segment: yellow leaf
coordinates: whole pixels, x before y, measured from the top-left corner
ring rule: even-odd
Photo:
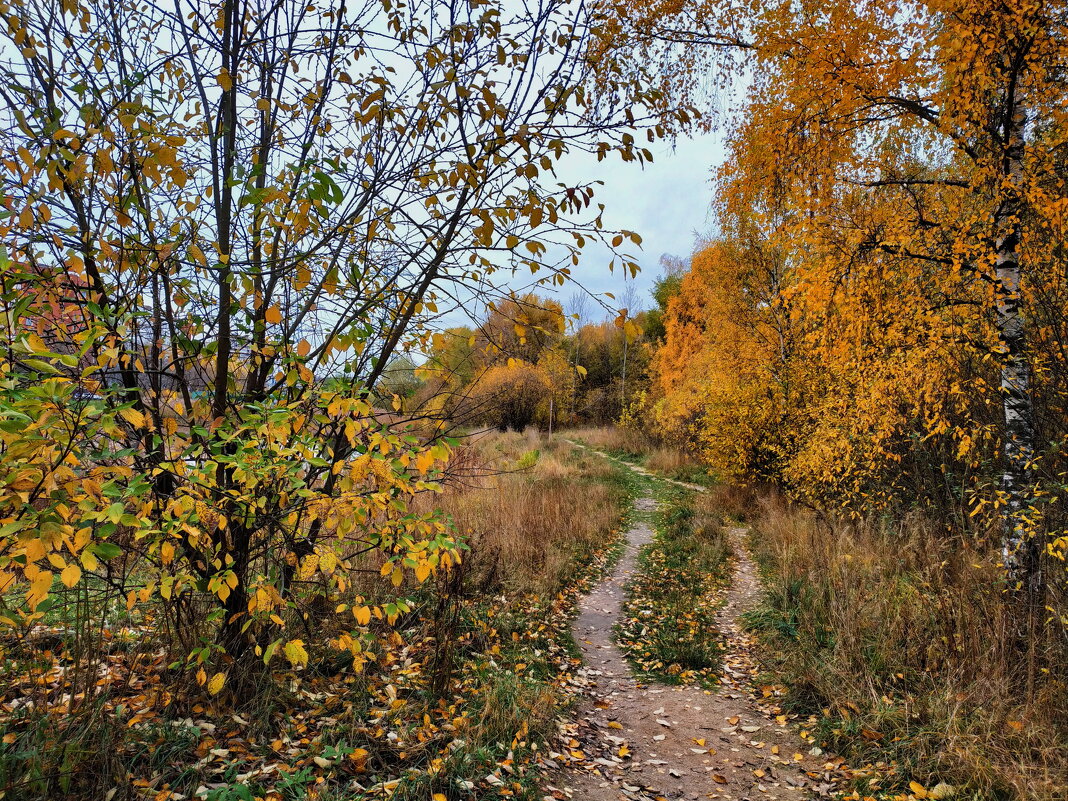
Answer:
[[[36,609],[37,605],[47,597],[50,591],[53,578],[53,574],[49,571],[40,571],[31,581],[30,588],[27,594],[27,599],[28,603],[32,609]]]
[[[427,577],[431,574],[432,570],[431,566],[427,562],[422,562],[415,567],[415,574],[418,581],[421,582],[425,581]]]
[[[289,662],[294,666],[306,665],[308,661],[309,657],[303,645],[303,641],[298,639],[292,640],[286,643],[283,649],[285,655]]]
[[[24,544],[24,553],[28,564],[42,559],[45,555],[46,551],[44,544],[38,539],[31,539]]]
[[[161,557],[164,565],[169,565],[174,560],[175,550],[172,544],[166,541],[161,547]]]
[[[305,339],[301,339],[297,346],[297,352],[300,357],[306,357],[309,353],[311,348],[310,343]]]
[[[196,680],[198,685],[203,686],[207,680],[207,675],[204,669],[202,668],[198,670],[196,676]]]
[[[132,408],[125,408],[120,411],[121,416],[137,428],[145,427],[145,416],[139,411]]]
[[[359,625],[368,625],[371,619],[371,609],[367,606],[361,606],[363,607],[354,608],[353,613],[356,620]]]
[[[222,68],[215,78],[224,91],[229,91],[233,86],[233,81],[227,69]]]
[[[272,305],[265,311],[265,319],[268,324],[279,324],[282,320],[282,316],[280,311],[277,306]]]
[[[909,786],[912,791],[917,797],[922,799],[927,797],[927,792],[925,788],[918,783],[914,781],[910,781]]]
[[[296,270],[296,274],[294,288],[299,291],[307,286],[311,279],[311,274],[309,268],[304,265],[299,265]]]
[[[436,460],[433,454],[428,450],[426,451],[422,451],[416,458],[416,466],[418,471],[423,474],[427,473]]]
[[[226,678],[225,674],[221,672],[217,672],[211,679],[207,686],[208,691],[210,695],[215,695],[219,693],[225,684]]]
[[[60,579],[64,585],[69,588],[78,583],[82,575],[81,568],[72,563],[66,566],[62,571],[60,575]]]

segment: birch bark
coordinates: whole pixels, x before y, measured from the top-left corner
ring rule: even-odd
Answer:
[[[1031,370],[1027,359],[1025,321],[1021,309],[1020,289],[1022,266],[1020,252],[1022,201],[1020,192],[1024,168],[1026,115],[1018,97],[1010,101],[1005,123],[1005,145],[1002,169],[1005,187],[995,218],[995,268],[998,285],[996,313],[997,328],[1002,350],[1000,377],[1004,421],[1002,489],[1008,502],[1003,524],[1003,559],[1011,587],[1038,595],[1042,587],[1038,543],[1029,525],[1027,512],[1032,492],[1032,465],[1034,458],[1036,437],[1031,387]]]

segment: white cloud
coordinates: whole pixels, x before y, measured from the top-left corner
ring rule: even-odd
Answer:
[[[659,261],[663,253],[687,257],[691,253],[696,237],[707,235],[712,225],[709,211],[712,199],[711,179],[714,171],[725,160],[721,135],[713,133],[679,140],[673,145],[662,141],[651,146],[654,162],[643,167],[634,162],[625,163],[614,155],[598,163],[595,156],[583,154],[566,158],[556,171],[564,183],[581,183],[600,180],[595,201],[605,204],[604,222],[607,228],[634,230],[644,241],[640,251],[632,250],[643,270],[633,282],[643,302],[648,303],[648,294],[660,272]],[[580,264],[573,272],[575,279],[592,293],[611,292],[619,297],[624,288],[623,272],[618,268],[612,273],[607,269],[611,256],[607,250],[590,246],[584,251]],[[571,294],[576,286],[562,288],[561,294]]]

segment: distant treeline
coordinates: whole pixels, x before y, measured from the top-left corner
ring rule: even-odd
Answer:
[[[474,327],[457,326],[433,335],[429,355],[421,361],[406,355],[394,359],[386,369],[379,390],[379,404],[392,405],[410,415],[427,415],[463,424],[519,429],[532,424],[545,428],[581,424],[603,424],[618,421],[628,406],[645,396],[649,363],[664,334],[663,313],[668,298],[682,280],[673,273],[657,284],[653,310],[622,309],[617,317],[595,322],[587,320],[581,309],[567,312],[559,301],[534,294],[517,295],[494,304]]]

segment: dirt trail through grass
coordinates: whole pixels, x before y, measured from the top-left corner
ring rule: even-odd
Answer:
[[[549,788],[550,797],[589,801],[616,801],[620,799],[799,799],[830,792],[832,785],[824,780],[824,757],[802,744],[795,733],[757,702],[749,683],[756,669],[750,653],[752,642],[739,624],[739,615],[755,601],[760,582],[744,542],[744,528],[730,531],[735,557],[734,575],[716,623],[724,642],[723,681],[716,691],[643,683],[634,678],[622,652],[613,641],[612,630],[621,613],[627,581],[638,568],[638,551],[656,536],[651,520],[658,503],[648,488],[636,501],[634,521],[626,534],[626,548],[614,571],[582,601],[573,632],[585,658],[586,703],[566,733],[570,766]]]

